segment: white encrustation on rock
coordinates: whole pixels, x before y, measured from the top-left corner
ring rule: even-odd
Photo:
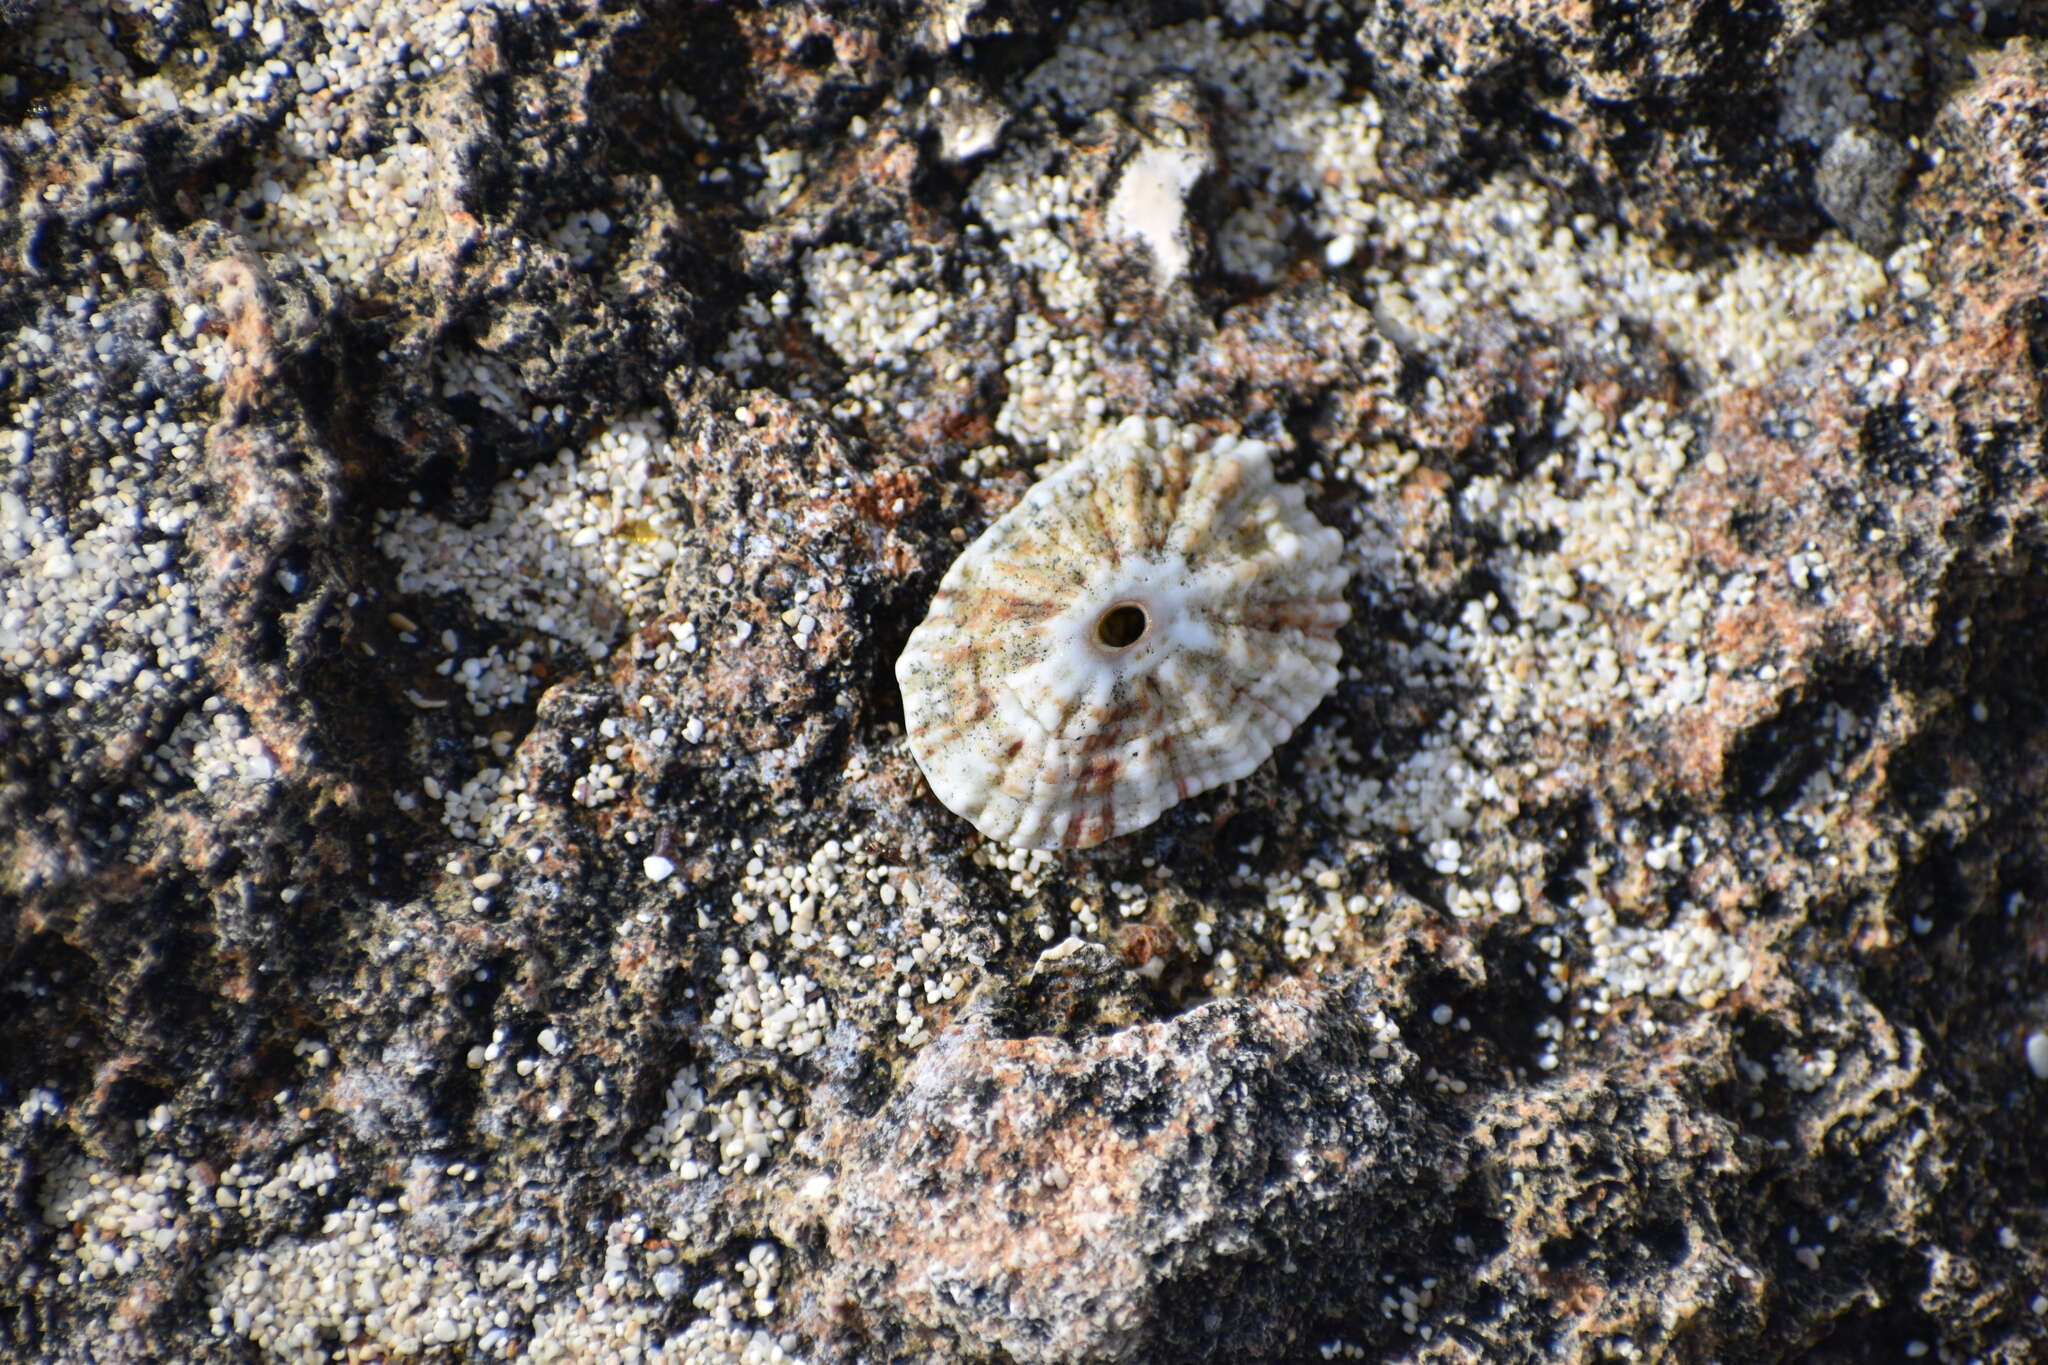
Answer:
[[[1199,450],[1166,422],[1128,419],[1031,489],[954,563],[896,665],[911,751],[938,798],[991,839],[1026,848],[1088,847],[1149,824],[1178,801],[1251,772],[1313,710],[1338,679],[1337,630],[1349,619],[1341,536],[1315,519],[1299,488],[1275,482],[1266,443],[1226,435]]]

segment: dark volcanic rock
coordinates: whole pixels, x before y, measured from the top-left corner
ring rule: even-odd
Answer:
[[[2042,1127],[2048,1116],[2048,43],[2039,6],[1964,3],[1116,5],[366,1],[348,6],[0,2],[0,1358],[31,1360],[1255,1361],[2035,1361],[2048,1352]],[[1260,770],[1085,855],[990,846],[933,799],[904,746],[892,664],[953,557],[1043,474],[1136,417],[1157,440],[1263,439],[1354,569],[1339,686]]]

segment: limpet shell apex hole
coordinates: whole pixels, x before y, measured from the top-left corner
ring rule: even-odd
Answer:
[[[1131,602],[1123,602],[1112,606],[1099,617],[1095,629],[1096,640],[1102,647],[1112,650],[1122,650],[1137,642],[1145,633],[1149,625],[1147,613],[1141,605]]]

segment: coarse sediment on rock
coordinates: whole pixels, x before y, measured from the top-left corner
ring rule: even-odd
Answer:
[[[1278,1361],[2034,1361],[2048,1355],[2040,1141],[2048,1106],[2048,499],[2047,17],[2011,3],[1323,4],[580,5],[561,1],[0,0],[0,1336],[5,1360]],[[896,667],[954,566],[1117,443],[1270,482],[1265,549],[1312,561],[1313,647],[1254,669],[1302,704],[1191,790],[1041,831],[1087,848],[1012,848],[935,802]],[[1140,642],[1159,619],[1125,583],[1087,621]]]

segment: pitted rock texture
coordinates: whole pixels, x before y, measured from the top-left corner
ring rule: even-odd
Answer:
[[[1374,1274],[1369,1247],[1400,1226],[1420,1237],[1442,1218],[1413,1198],[1417,1185],[1454,1178],[1456,1153],[1433,1139],[1409,1093],[1413,1060],[1369,993],[1286,988],[1256,1001],[1209,1002],[1173,1018],[1070,1041],[1057,1036],[1004,1037],[999,1007],[974,1007],[922,1051],[887,1104],[873,1118],[826,1122],[817,1130],[818,1158],[838,1175],[819,1216],[836,1270],[818,1292],[823,1333],[864,1304],[891,1302],[938,1342],[999,1349],[1017,1361],[1112,1360],[1164,1354],[1218,1356],[1288,1347],[1305,1325],[1297,1299],[1312,1284]],[[1279,1229],[1312,1224],[1322,1231],[1310,1240],[1283,1235]]]
[[[0,0],[0,1358],[29,1360],[1254,1361],[2035,1361],[2048,1354],[2048,949],[2048,17],[2017,3],[1136,5],[913,0],[905,4]],[[979,839],[934,798],[910,753],[892,665],[961,550],[1076,454],[1129,418],[1257,442],[1343,546],[1336,685],[1263,765],[1094,850],[1034,854]]]

